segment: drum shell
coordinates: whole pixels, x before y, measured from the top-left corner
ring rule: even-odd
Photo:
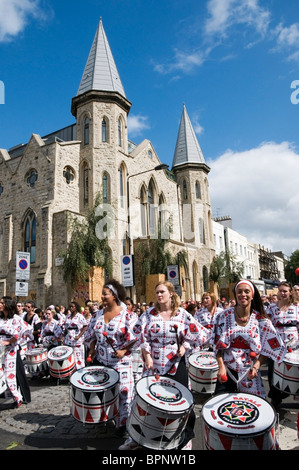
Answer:
[[[209,399],[202,408],[202,416],[204,428],[204,437],[205,445],[207,450],[277,450],[277,443],[275,433],[276,415],[272,407],[267,401],[260,397],[254,395],[238,393],[234,394],[220,394]],[[247,407],[247,416],[251,415],[249,411],[252,406],[257,410],[256,424],[253,420],[250,424],[242,424],[239,428],[236,423],[232,424],[226,423],[220,413],[221,407],[227,402],[231,402],[237,404],[241,402]],[[263,407],[263,413],[259,414],[261,407]]]
[[[191,387],[193,391],[204,394],[213,394],[215,390],[217,381],[217,374],[219,369],[214,353],[207,351],[201,351],[193,354],[188,358],[189,364],[188,368]]]
[[[179,385],[184,389],[183,400],[187,396],[185,409],[176,410],[174,404],[171,409],[161,409],[157,400],[153,405],[141,396],[137,389],[140,390],[142,382],[146,384],[149,379],[147,376],[137,382],[135,399],[132,405],[131,412],[127,421],[127,430],[132,439],[140,445],[147,448],[158,450],[169,450],[178,448],[184,437],[184,432],[188,419],[193,408],[193,401],[191,392],[180,384]],[[163,381],[163,376],[159,380]],[[178,382],[170,381],[175,384]]]
[[[83,423],[95,424],[112,420],[118,415],[119,393],[119,376],[117,371],[108,367],[100,366],[95,366],[93,367],[88,367],[78,370],[72,375],[70,380],[71,386],[71,413],[74,418]],[[84,374],[91,374],[95,371],[96,372],[102,371],[108,374],[110,378],[107,384],[89,387],[84,382]]]
[[[47,349],[43,348],[33,348],[35,349],[28,350],[26,354],[26,363],[28,371],[28,372],[33,373],[43,371],[48,369]]]
[[[275,362],[273,372],[273,386],[283,392],[292,395],[299,396],[299,350],[294,351],[296,352],[286,354],[285,359],[282,363],[279,364]]]
[[[75,360],[74,355],[73,348],[66,346],[58,346],[51,349],[48,353],[48,358],[50,375],[55,378],[62,379],[67,378],[72,375],[72,374],[76,368]]]
[[[1,363],[0,364],[0,395],[5,392],[5,391],[7,388],[6,380],[4,370]]]

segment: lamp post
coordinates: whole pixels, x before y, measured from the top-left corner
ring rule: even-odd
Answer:
[[[130,223],[130,194],[129,183],[129,179],[133,177],[138,176],[145,173],[153,171],[165,170],[169,168],[169,165],[165,164],[160,164],[151,169],[150,169],[130,175],[127,176],[127,207],[128,215],[127,213],[128,228],[128,232],[129,250],[129,254],[131,254],[132,250],[131,234]],[[131,288],[130,286],[130,290],[131,292]],[[131,296],[132,298],[132,293]]]

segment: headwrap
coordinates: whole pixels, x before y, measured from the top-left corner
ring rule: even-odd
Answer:
[[[237,287],[241,284],[245,284],[249,286],[252,292],[253,296],[254,296],[255,292],[253,283],[247,279],[242,279],[244,280],[241,280],[236,284],[235,289],[237,289]]]

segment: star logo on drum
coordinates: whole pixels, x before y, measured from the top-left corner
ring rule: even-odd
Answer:
[[[253,422],[258,418],[259,412],[255,405],[241,401],[235,400],[237,401],[228,402],[222,405],[219,411],[219,415],[223,421],[232,424],[241,425],[247,425]]]

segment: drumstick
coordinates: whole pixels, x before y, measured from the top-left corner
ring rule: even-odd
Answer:
[[[250,370],[252,373],[254,361],[256,359],[257,355],[255,352],[251,351],[249,354],[249,355],[251,359],[251,363]]]
[[[177,325],[173,325],[173,326],[175,330],[176,335],[176,339],[178,350],[180,347],[180,346],[178,334],[178,327]]]
[[[103,332],[103,336],[105,337],[108,344],[110,344],[110,345],[115,353],[117,352],[117,351],[113,345],[112,342],[111,338],[109,338],[107,332]]]

